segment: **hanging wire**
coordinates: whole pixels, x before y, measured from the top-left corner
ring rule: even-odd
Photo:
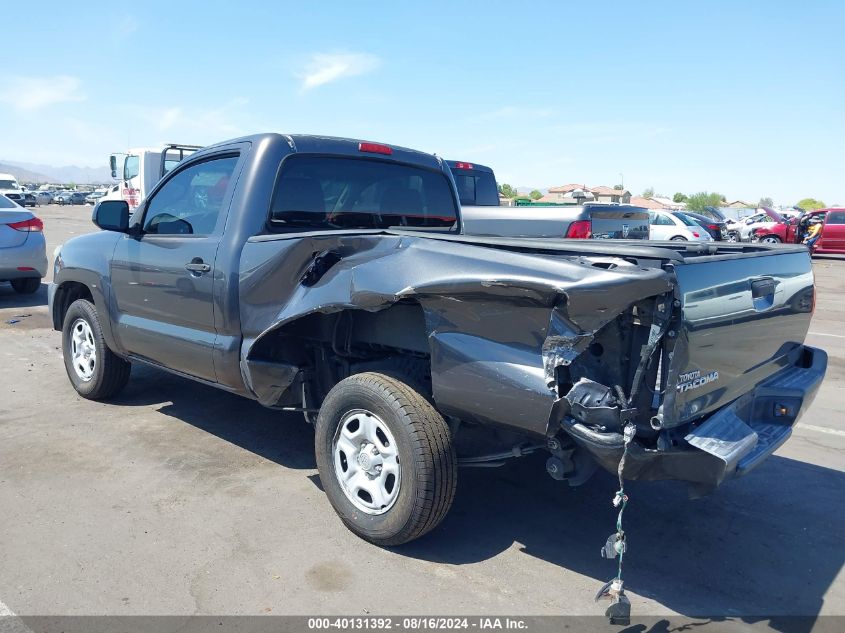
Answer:
[[[628,502],[628,497],[624,490],[624,481],[623,474],[629,446],[636,432],[636,428],[634,424],[630,423],[624,427],[623,435],[624,439],[623,453],[618,466],[618,471],[619,489],[615,494],[613,501],[613,505],[620,508],[616,521],[617,538],[615,548],[618,554],[618,567],[616,579],[622,581],[622,565],[625,548],[624,541],[624,532],[622,528],[622,522],[623,514]]]

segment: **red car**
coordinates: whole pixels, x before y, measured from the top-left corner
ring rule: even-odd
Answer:
[[[821,234],[813,249],[813,253],[845,254],[845,208],[827,208],[810,212],[798,219],[787,219],[755,230],[754,235],[755,241],[766,243],[800,243],[806,230],[808,220],[814,217],[821,217],[824,222]]]

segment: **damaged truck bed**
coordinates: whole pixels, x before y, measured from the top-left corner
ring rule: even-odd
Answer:
[[[449,169],[440,158],[393,146],[331,138],[266,134],[235,140],[198,151],[169,173],[131,217],[120,201],[102,202],[94,211],[94,221],[105,231],[72,239],[58,253],[49,297],[55,328],[62,331],[67,374],[80,395],[106,399],[124,386],[133,362],[151,364],[254,399],[269,407],[301,411],[316,427],[316,451],[321,480],[332,505],[349,528],[369,541],[394,546],[432,530],[445,516],[454,495],[457,464],[493,464],[533,450],[548,450],[548,473],[577,485],[599,465],[615,473],[623,453],[625,426],[634,427],[623,474],[628,479],[677,479],[702,493],[750,470],[789,437],[793,425],[814,397],[826,369],[826,353],[803,344],[814,306],[813,267],[805,247],[486,238],[462,235],[456,191]]]

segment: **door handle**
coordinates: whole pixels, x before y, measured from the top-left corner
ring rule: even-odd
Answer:
[[[202,258],[197,257],[192,259],[192,261],[186,264],[185,268],[193,274],[200,274],[211,271],[211,266],[203,262]]]
[[[772,278],[765,277],[751,281],[751,286],[752,302],[755,310],[761,312],[772,308],[774,304],[774,297],[778,281]]]

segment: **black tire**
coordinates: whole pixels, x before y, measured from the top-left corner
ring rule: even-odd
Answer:
[[[688,241],[687,238],[686,238],[682,236],[673,236],[670,241]]]
[[[62,333],[62,343],[64,362],[68,376],[74,388],[82,397],[93,400],[107,399],[119,393],[127,383],[131,370],[131,363],[116,355],[109,349],[104,339],[95,306],[89,300],[79,299],[72,303],[65,316]],[[87,380],[82,378],[74,368],[72,354],[72,330],[79,320],[85,321],[90,328],[96,355],[96,362],[91,377]]]
[[[396,546],[418,538],[436,527],[446,515],[454,498],[457,476],[457,462],[449,428],[443,418],[423,395],[401,380],[384,374],[370,372],[354,375],[338,383],[328,394],[321,407],[316,425],[315,443],[317,464],[323,489],[340,518],[353,533],[368,541],[381,546]],[[354,409],[372,412],[388,429],[395,439],[401,469],[397,496],[392,506],[381,514],[370,514],[356,507],[347,496],[338,479],[333,450],[334,441],[343,417]]]
[[[774,235],[767,235],[759,238],[759,243],[770,244],[780,244],[781,240],[778,236]]]
[[[15,292],[26,295],[33,294],[39,290],[41,285],[41,278],[20,278],[11,280],[11,285]]]

